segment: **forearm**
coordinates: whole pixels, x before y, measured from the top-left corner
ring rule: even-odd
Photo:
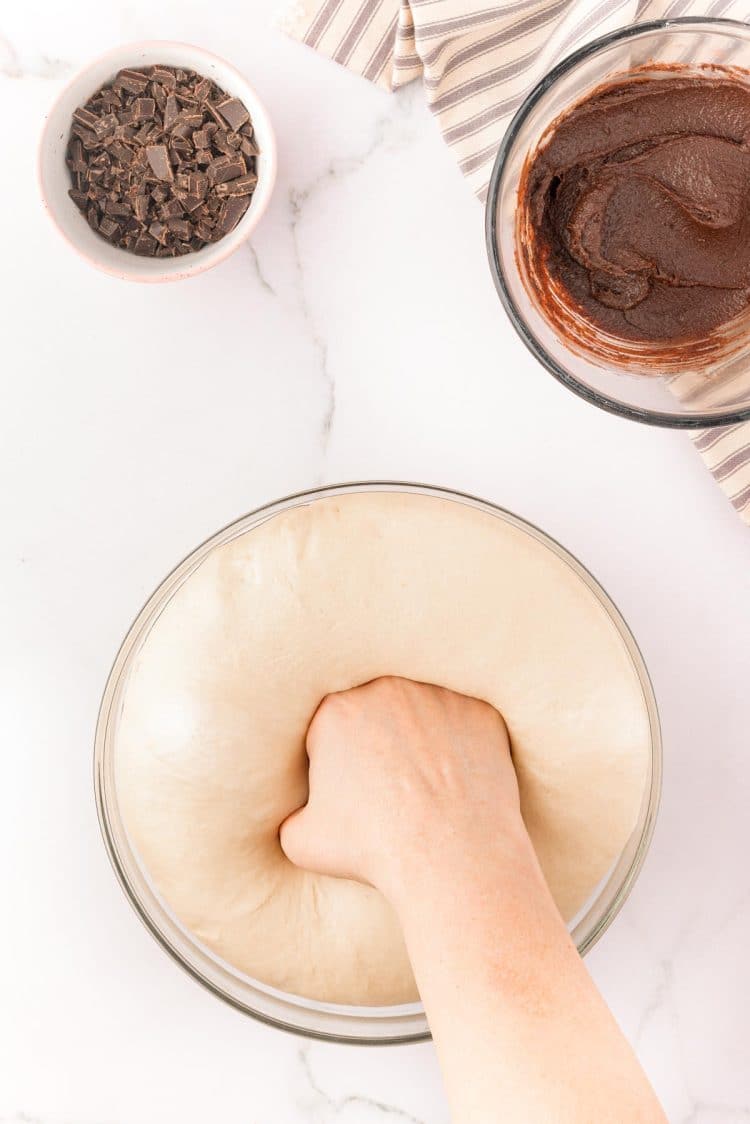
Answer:
[[[524,831],[472,841],[459,850],[454,845],[432,854],[427,871],[405,881],[398,905],[415,974],[437,1048],[455,1124],[548,1124],[603,1124],[607,1121],[661,1123],[665,1118],[634,1055],[590,979],[549,894]]]

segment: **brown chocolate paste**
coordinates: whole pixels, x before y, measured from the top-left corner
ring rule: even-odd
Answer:
[[[519,194],[519,256],[542,301],[549,290],[556,290],[555,307],[569,303],[589,324],[589,348],[600,330],[619,339],[656,347],[704,338],[745,310],[750,303],[750,85],[736,77],[711,77],[674,67],[659,75],[627,74],[599,88],[554,123],[527,164]]]

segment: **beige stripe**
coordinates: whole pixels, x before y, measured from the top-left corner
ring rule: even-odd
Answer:
[[[738,423],[731,426],[704,431],[700,436],[694,439],[694,443],[697,449],[702,452],[706,452],[720,441],[738,431],[743,423]]]
[[[417,37],[420,43],[428,39],[452,32],[478,27],[490,22],[497,24],[500,13],[503,18],[529,8],[528,0],[517,0],[517,2],[506,5],[500,10],[496,7],[484,10],[468,15],[445,19],[431,23],[419,24],[417,31]]]
[[[719,463],[712,466],[712,471],[717,480],[721,481],[725,479],[736,472],[745,465],[750,463],[750,444],[746,444]]]
[[[333,56],[334,61],[344,65],[348,62],[352,54],[361,40],[367,28],[385,0],[362,0],[360,7],[345,36]]]
[[[312,23],[308,32],[304,37],[303,41],[309,46],[315,48],[318,44],[320,39],[336,13],[341,6],[344,0],[326,0],[318,15]]]
[[[496,87],[512,78],[516,78],[525,73],[536,61],[537,53],[533,52],[485,74],[483,73],[430,102],[430,106],[433,111],[439,113],[460,103],[477,94]]]
[[[730,501],[735,508],[741,512],[746,507],[750,508],[750,485],[748,485],[735,495],[730,497]]]
[[[480,167],[484,163],[493,159],[497,153],[497,144],[491,144],[480,151],[461,161],[459,165],[464,174],[468,174]],[[518,100],[519,105],[523,96],[519,95]]]
[[[447,142],[452,145],[461,140],[476,133],[489,124],[493,123],[507,116],[511,110],[516,107],[517,99],[506,98],[469,118],[461,124],[445,131],[444,136]],[[602,9],[607,8],[607,16],[613,14],[631,1],[623,0],[613,6],[611,0],[602,0],[597,9],[571,33],[566,42],[571,41],[593,26],[592,21],[596,15],[598,22],[598,15]],[[487,81],[485,88],[497,85],[498,81],[491,82]],[[565,43],[561,49],[565,48]]]
[[[373,81],[379,78],[389,58],[392,53],[399,16],[395,16],[382,38],[380,43],[363,72],[363,76]]]
[[[448,144],[453,145],[459,141],[475,134],[488,125],[508,116],[518,105],[518,96],[514,98],[506,98],[464,122],[464,123],[444,131],[443,136]]]
[[[577,41],[583,37],[590,31],[595,31],[599,24],[609,19],[624,7],[630,4],[630,0],[621,0],[613,5],[611,0],[601,0],[601,3],[578,24],[563,41],[559,49],[559,55],[564,56],[573,45],[577,45]]]
[[[526,17],[488,37],[473,43],[466,48],[457,52],[442,72],[441,80],[464,63],[478,59],[496,47],[507,47],[512,43],[533,31],[540,30],[551,22],[571,5],[576,0],[557,0],[543,11]],[[426,67],[431,66],[438,61],[440,55],[445,45],[423,54],[423,61]]]
[[[675,18],[681,15],[690,5],[693,0],[673,0],[673,2],[668,5],[663,18]]]

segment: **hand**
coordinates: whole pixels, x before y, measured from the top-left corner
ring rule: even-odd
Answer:
[[[462,852],[476,854],[481,845],[507,832],[514,839],[527,839],[520,815],[518,787],[511,760],[508,734],[502,717],[488,704],[444,689],[396,678],[383,678],[323,700],[308,730],[307,749],[310,760],[310,793],[308,803],[286,820],[281,829],[281,846],[294,864],[322,873],[353,878],[374,885],[392,899],[440,855],[448,858]]]

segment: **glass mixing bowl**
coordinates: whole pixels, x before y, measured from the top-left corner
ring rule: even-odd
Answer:
[[[423,1009],[419,1004],[374,1008],[327,1004],[280,992],[246,976],[207,950],[176,918],[156,892],[129,839],[119,809],[114,767],[115,743],[124,689],[131,666],[153,623],[182,583],[200,566],[210,552],[292,507],[315,503],[318,499],[355,492],[410,492],[472,506],[520,529],[563,560],[601,603],[617,629],[632,660],[642,688],[651,728],[651,761],[638,822],[619,858],[569,926],[581,955],[591,948],[611,923],[627,897],[644,861],[654,828],[661,786],[661,737],[656,702],[645,664],[633,637],[615,605],[587,570],[556,542],[529,523],[489,503],[451,491],[415,484],[365,482],[327,487],[285,498],[248,514],[217,533],[187,557],[158,587],[135,619],[117,655],[105,689],[97,723],[94,766],[95,795],[102,834],[113,868],[126,894],[145,926],[180,966],[212,992],[240,1010],[266,1023],[310,1037],[370,1045],[417,1041],[430,1037]]]
[[[530,295],[520,270],[516,249],[517,193],[526,162],[554,121],[597,87],[630,70],[655,67],[654,77],[665,74],[664,65],[726,68],[750,82],[750,26],[733,20],[685,18],[633,25],[600,38],[564,59],[532,90],[510,124],[495,161],[486,206],[486,238],[489,261],[498,294],[519,336],[539,362],[564,385],[586,400],[619,415],[650,424],[693,429],[732,424],[750,418],[750,324],[744,315],[726,329],[730,344],[721,358],[701,368],[672,370],[661,377],[647,371],[623,371],[600,364],[582,352],[576,352],[560,337]]]

